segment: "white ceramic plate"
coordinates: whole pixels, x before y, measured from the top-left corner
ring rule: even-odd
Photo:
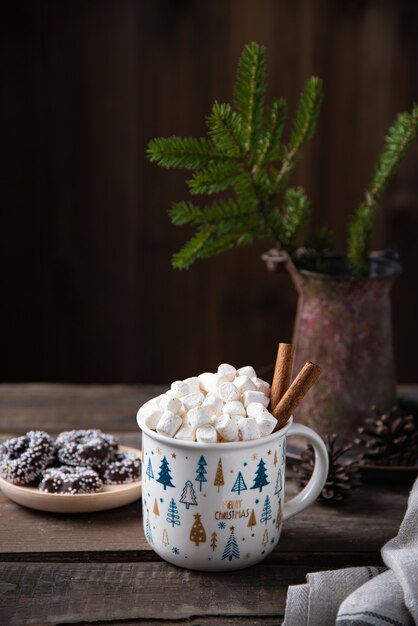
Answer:
[[[15,485],[0,477],[0,489],[9,499],[23,506],[43,511],[59,513],[81,513],[101,511],[120,507],[135,501],[141,497],[142,489],[142,484],[141,480],[130,483],[118,485],[104,485],[101,492],[89,494],[54,494],[44,493],[36,488]],[[135,448],[120,445],[120,450],[134,453],[137,457],[141,458],[141,451]]]

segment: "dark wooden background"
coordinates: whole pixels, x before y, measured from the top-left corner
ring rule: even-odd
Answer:
[[[215,367],[220,360],[259,366],[273,361],[276,341],[290,339],[296,300],[294,289],[286,274],[268,274],[258,258],[265,245],[230,252],[217,259],[200,262],[187,272],[173,272],[169,258],[189,233],[170,224],[166,212],[172,201],[186,197],[184,172],[162,170],[145,160],[146,143],[154,136],[173,134],[201,134],[213,100],[229,101],[238,57],[245,43],[254,40],[267,45],[269,58],[269,94],[285,96],[293,113],[303,81],[314,72],[325,82],[325,101],[317,134],[296,172],[295,181],[306,186],[315,207],[313,222],[331,225],[339,249],[344,247],[347,216],[359,201],[381,147],[386,127],[397,111],[407,109],[418,96],[418,3],[412,0],[86,0],[8,0],[0,5],[1,164],[0,291],[0,378],[5,381],[144,382],[166,381]],[[417,141],[387,194],[376,230],[375,247],[397,242],[405,268],[393,292],[396,351],[400,382],[418,381],[418,341],[417,324],[418,212]]]

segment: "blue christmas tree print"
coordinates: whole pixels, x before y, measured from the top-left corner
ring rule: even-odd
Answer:
[[[271,509],[271,505],[269,496],[266,496],[266,497],[260,519],[260,523],[263,523],[267,525],[267,522],[272,518]]]
[[[205,467],[207,463],[203,456],[201,456],[198,462],[197,471],[196,469],[197,473],[195,480],[199,482],[200,484],[200,492],[202,489],[202,482],[207,482],[205,475],[207,473]]]
[[[230,562],[234,558],[239,559],[240,555],[238,545],[235,537],[234,530],[235,530],[234,525],[230,527],[231,532],[223,552],[222,556],[222,560],[228,559]]]
[[[279,496],[279,498],[282,491],[282,473],[280,468],[279,468],[277,477],[276,481],[275,490],[274,494]]]
[[[146,538],[149,543],[152,544],[154,543],[153,540],[151,529],[151,527],[149,519],[149,515],[147,513],[147,519],[145,533]]]
[[[147,475],[149,479],[154,479],[154,475],[152,466],[151,462],[151,458],[150,457],[148,463],[147,467],[146,474]]]
[[[159,473],[159,477],[157,478],[157,482],[163,484],[165,491],[167,486],[172,487],[176,486],[172,484],[171,479],[172,478],[170,473],[169,464],[165,456],[164,456],[161,462]]]
[[[241,492],[241,491],[248,490],[241,472],[239,472],[236,480],[231,490],[233,492],[237,492],[239,496]]]
[[[191,505],[197,505],[197,501],[195,492],[191,481],[189,479],[185,484],[179,501],[186,505],[186,509],[189,509]]]
[[[283,466],[285,464],[286,450],[286,442],[284,439],[283,443],[282,452],[282,462]]]
[[[257,489],[261,492],[264,486],[270,483],[267,479],[267,473],[265,467],[265,463],[262,458],[258,464],[254,480],[254,485],[250,489]]]
[[[180,525],[181,524],[178,509],[175,500],[172,498],[169,505],[167,515],[166,521],[172,524],[172,528],[176,525]]]

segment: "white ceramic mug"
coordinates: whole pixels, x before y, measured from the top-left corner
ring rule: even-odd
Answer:
[[[190,569],[206,571],[229,571],[247,567],[263,560],[275,547],[280,537],[282,522],[306,508],[317,498],[326,480],[328,469],[328,455],[322,439],[311,429],[290,420],[282,430],[257,440],[229,443],[203,444],[172,439],[162,436],[140,424],[143,433],[142,480],[143,525],[146,538],[157,554],[170,563]],[[285,476],[286,436],[304,436],[312,445],[315,452],[315,465],[312,477],[304,489],[288,502],[284,502]]]

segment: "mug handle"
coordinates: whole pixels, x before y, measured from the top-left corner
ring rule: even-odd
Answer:
[[[284,513],[284,521],[297,514],[313,503],[319,495],[326,481],[328,474],[329,463],[327,449],[321,437],[313,430],[301,424],[292,424],[287,432],[287,436],[301,436],[305,438],[312,444],[315,455],[315,461],[313,473],[308,483],[301,492],[284,504],[283,515]]]

